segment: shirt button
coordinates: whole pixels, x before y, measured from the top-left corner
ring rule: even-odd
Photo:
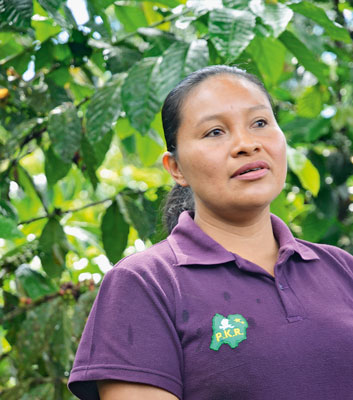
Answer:
[[[280,283],[279,284],[279,288],[280,290],[284,290],[284,286]]]

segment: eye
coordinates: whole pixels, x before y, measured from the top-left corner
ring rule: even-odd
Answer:
[[[206,133],[205,137],[215,137],[219,136],[223,134],[223,131],[220,129],[216,128]]]
[[[257,128],[262,128],[268,125],[267,121],[263,119],[258,119],[260,120],[255,121],[254,126]]]

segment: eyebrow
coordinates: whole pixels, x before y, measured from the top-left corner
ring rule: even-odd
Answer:
[[[206,116],[198,121],[198,124],[202,124],[202,123],[221,118],[224,115],[220,113],[218,114],[213,114]],[[248,113],[255,111],[264,109],[269,110],[271,110],[271,108],[265,105],[261,105],[263,104],[259,105],[258,105],[250,107],[247,108],[246,111]]]

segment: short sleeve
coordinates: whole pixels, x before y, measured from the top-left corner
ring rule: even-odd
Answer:
[[[95,400],[99,399],[96,381],[104,379],[121,380],[148,384],[162,388],[181,398],[182,394],[182,351],[180,341],[173,321],[174,317],[173,302],[171,295],[156,278],[147,272],[141,274],[118,265],[106,274],[104,278],[86,324],[76,355],[73,368],[70,375],[68,386],[71,392],[83,400]]]

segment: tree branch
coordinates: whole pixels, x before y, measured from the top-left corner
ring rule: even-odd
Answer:
[[[39,220],[56,216],[60,216],[66,214],[80,211],[86,208],[92,207],[106,202],[114,200],[115,196],[113,196],[105,199],[87,204],[81,207],[75,209],[63,210],[59,209],[55,209],[53,213],[48,213],[45,215],[22,221],[18,223],[18,225],[22,225],[31,223]]]
[[[62,284],[58,292],[48,295],[46,295],[34,301],[29,298],[24,298],[29,302],[19,306],[5,314],[0,320],[0,325],[7,321],[9,321],[22,314],[48,301],[51,301],[58,297],[66,295],[71,295],[77,300],[83,293],[80,288],[85,287],[92,291],[97,287],[93,280],[88,280],[86,281],[80,282],[76,285],[71,282],[67,282]]]

